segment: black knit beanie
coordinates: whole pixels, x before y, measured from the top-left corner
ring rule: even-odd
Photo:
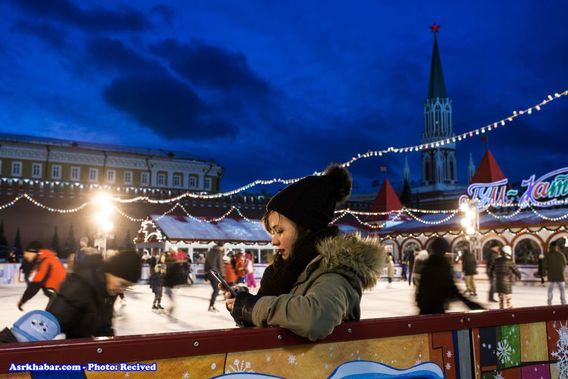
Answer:
[[[33,241],[29,243],[28,244],[24,250],[26,252],[35,253],[39,253],[39,250],[42,249],[42,245],[41,242],[37,241]]]
[[[136,283],[139,279],[141,275],[142,262],[140,257],[136,251],[122,251],[117,253],[105,262],[105,272],[109,273],[133,283]]]
[[[327,227],[332,220],[337,203],[345,200],[350,194],[352,181],[349,172],[344,168],[338,165],[330,165],[322,176],[308,176],[288,186],[276,194],[267,204],[267,212],[271,211],[275,211],[285,216],[297,224],[311,231],[317,231]]]

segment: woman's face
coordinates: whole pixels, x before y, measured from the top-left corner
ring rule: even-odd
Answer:
[[[277,252],[284,260],[288,260],[292,255],[292,249],[298,237],[298,232],[295,223],[290,220],[286,217],[276,212],[272,212],[268,218],[269,232],[272,237],[271,244],[277,247]]]

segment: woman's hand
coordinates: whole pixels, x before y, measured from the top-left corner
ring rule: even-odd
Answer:
[[[227,310],[231,313],[232,313],[234,306],[235,299],[232,294],[228,291],[226,291],[225,293],[224,291],[225,298],[225,302]]]

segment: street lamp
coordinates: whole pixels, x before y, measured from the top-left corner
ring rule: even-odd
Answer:
[[[460,204],[460,210],[463,214],[463,217],[461,221],[462,226],[466,235],[466,239],[470,242],[472,251],[478,259],[477,249],[479,242],[479,212],[478,203],[479,203],[477,199],[463,199]]]
[[[92,201],[93,206],[95,207],[94,220],[97,232],[95,238],[94,245],[102,254],[104,259],[106,257],[106,241],[113,229],[113,224],[111,220],[114,209],[113,203],[108,193],[101,191],[96,194]]]

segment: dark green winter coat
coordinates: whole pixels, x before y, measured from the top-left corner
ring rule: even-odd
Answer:
[[[252,321],[255,326],[279,326],[290,330],[313,341],[325,338],[340,324],[345,321],[359,320],[361,314],[360,303],[363,290],[374,287],[383,268],[385,256],[383,247],[372,241],[362,240],[350,235],[343,235],[322,240],[317,246],[318,254],[300,275],[290,293],[277,296],[263,296],[255,304],[252,313]]]
[[[546,254],[544,260],[544,269],[547,274],[548,280],[550,282],[564,282],[564,270],[566,266],[566,257],[561,252],[553,251]]]

